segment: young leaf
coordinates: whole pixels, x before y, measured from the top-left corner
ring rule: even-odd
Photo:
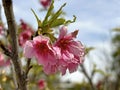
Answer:
[[[64,24],[65,20],[66,19],[60,18],[58,19],[56,19],[51,25],[51,27],[54,27]]]
[[[46,22],[47,24],[48,18],[51,14],[54,8],[54,4],[53,6],[54,2],[54,0],[52,0],[52,2],[49,8],[44,20],[43,21],[43,26],[45,26]]]
[[[50,27],[51,25],[54,21],[55,20],[62,14],[62,9],[66,4],[65,2],[56,13],[52,16],[48,22]]]
[[[38,28],[39,28],[43,25],[42,24],[38,17],[32,8],[31,10],[33,13],[36,19],[38,24]]]
[[[76,17],[77,16],[73,15],[74,19],[73,17],[73,21],[69,20],[66,21],[65,24],[74,23],[76,21]]]
[[[88,54],[90,51],[96,49],[93,47],[87,47],[85,50],[85,54]]]

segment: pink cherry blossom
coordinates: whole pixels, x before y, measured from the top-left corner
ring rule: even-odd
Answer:
[[[27,30],[28,26],[27,23],[25,23],[22,19],[20,20],[21,24],[20,25],[22,30]]]
[[[20,46],[24,46],[25,43],[28,39],[29,41],[32,35],[33,35],[33,31],[29,30],[27,30],[22,32],[21,32],[18,39],[19,43]]]
[[[46,83],[44,79],[40,79],[38,82],[38,86],[40,90],[44,90],[45,88],[47,83]]]
[[[21,21],[20,28],[22,29],[21,33],[20,33],[18,38],[19,44],[19,45],[23,47],[26,41],[31,39],[31,35],[32,36],[34,32],[30,26],[28,24],[27,26],[27,22],[26,24],[23,20],[19,20]]]
[[[58,39],[55,43],[54,46],[60,48],[61,52],[61,57],[59,61],[59,69],[62,73],[63,76],[65,74],[67,69],[68,69],[71,74],[72,72],[76,71],[77,68],[79,64],[83,62],[84,54],[84,48],[82,44],[80,43],[82,42],[76,41],[74,39],[76,36],[78,32],[78,30],[75,31],[71,33],[67,34],[67,29],[64,25],[60,30],[60,34]]]
[[[51,1],[52,0],[40,0],[41,5],[45,8],[46,8],[50,5]]]
[[[0,53],[0,66],[3,67],[10,65],[10,60],[6,60],[5,62],[4,57],[4,55]]]
[[[80,41],[76,41],[73,39],[77,37],[76,36],[78,32],[78,30],[75,31],[71,33],[67,34],[67,29],[64,25],[60,30],[60,34],[58,39],[57,40],[54,44],[50,44],[50,39],[47,37],[41,35],[39,36],[34,37],[33,40],[30,40],[26,41],[24,49],[24,55],[28,58],[30,58],[35,57],[40,65],[43,65],[43,69],[46,74],[53,74],[59,71],[62,72],[62,76],[63,75],[65,74],[67,69],[68,69],[70,73],[71,73],[77,70],[78,66],[83,62],[84,56],[84,48]]]
[[[53,48],[50,44],[49,42],[49,38],[41,35],[40,36],[34,37],[33,40],[30,40],[25,43],[24,51],[24,55],[28,58],[32,58],[32,56],[35,56],[38,62],[38,63],[42,65],[46,68],[46,66],[53,65],[55,65],[57,62],[57,54]]]
[[[25,56],[25,57],[30,58],[34,57],[35,55],[35,51],[33,45],[33,41],[31,40],[28,41],[27,40],[24,46],[24,51],[23,52]]]
[[[44,72],[49,75],[49,74],[53,74],[57,72],[58,70],[58,68],[57,63],[53,65],[49,64],[44,66]]]

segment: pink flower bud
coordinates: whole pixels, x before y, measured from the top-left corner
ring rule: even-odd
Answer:
[[[45,8],[46,8],[50,5],[51,1],[52,0],[40,0],[41,5]]]
[[[46,83],[44,79],[42,79],[38,81],[38,86],[40,90],[44,90],[46,86]]]

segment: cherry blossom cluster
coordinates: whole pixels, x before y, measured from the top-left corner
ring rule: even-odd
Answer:
[[[20,20],[21,23],[20,26],[19,30],[20,28],[20,33],[18,38],[19,44],[19,45],[23,47],[26,41],[29,40],[30,40],[31,36],[33,35],[34,31],[29,25],[22,20]]]
[[[78,30],[75,31],[68,34],[67,32],[67,28],[68,27],[64,26],[60,28],[60,32],[59,36],[55,42],[53,44],[51,41],[49,37],[42,35],[42,34],[35,37],[31,40],[26,41],[25,45],[24,46],[24,53],[25,57],[30,58],[35,57],[37,60],[39,64],[43,66],[43,69],[46,74],[53,74],[57,72],[62,72],[62,76],[63,75],[66,73],[66,69],[67,70],[71,73],[77,70],[78,66],[83,62],[84,58],[84,51],[85,51],[83,46],[80,41],[73,40],[75,39],[78,32]]]

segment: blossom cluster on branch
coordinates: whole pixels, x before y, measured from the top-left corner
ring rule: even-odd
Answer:
[[[84,50],[85,51],[83,46],[80,41],[73,40],[76,38],[76,37],[78,33],[78,30],[73,31],[75,32],[67,33],[67,27],[66,25],[75,21],[75,16],[73,21],[69,20],[66,21],[64,18],[60,18],[60,16],[62,13],[62,8],[67,4],[63,4],[59,10],[55,13],[53,13],[54,4],[53,6],[54,1],[52,1],[45,18],[43,21],[39,20],[39,19],[33,10],[32,10],[37,20],[38,24],[38,29],[36,33],[32,38],[31,40],[27,40],[24,46],[24,53],[25,57],[30,58],[35,57],[37,60],[39,64],[43,66],[43,69],[46,74],[53,74],[57,72],[62,72],[62,74],[63,76],[66,72],[66,70],[69,70],[70,74],[71,73],[77,70],[78,66],[83,62],[85,52],[84,54]],[[52,28],[57,27],[59,27],[61,24],[62,26],[59,31],[60,31],[59,36],[60,37],[55,37]]]
[[[43,65],[44,69],[44,72],[47,74],[52,74],[57,72],[58,71],[62,72],[62,76],[63,75],[65,74],[67,69],[68,69],[70,73],[71,73],[77,70],[77,68],[79,65],[79,64],[83,62],[84,54],[84,48],[80,41],[75,41],[74,39],[76,36],[78,31],[77,30],[71,33],[67,34],[67,30],[66,26],[64,26],[60,29],[60,33],[58,39],[53,43],[49,43],[51,42],[49,37],[48,37],[41,35],[34,37],[33,40],[29,40],[25,43],[24,52],[25,56],[28,58],[36,57],[37,60],[40,65]]]

